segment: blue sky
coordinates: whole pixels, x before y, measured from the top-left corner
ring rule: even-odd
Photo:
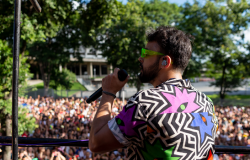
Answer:
[[[173,3],[177,3],[175,4],[181,5],[185,3],[186,2],[193,3],[193,0],[168,0],[168,2]]]

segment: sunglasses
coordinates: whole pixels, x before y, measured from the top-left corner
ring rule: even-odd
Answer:
[[[164,55],[164,54],[157,52],[145,49],[146,48],[142,48],[141,53],[141,57],[143,58],[149,55]]]

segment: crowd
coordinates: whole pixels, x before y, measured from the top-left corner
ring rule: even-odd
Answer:
[[[28,130],[21,135],[22,137],[45,138],[66,139],[85,140],[89,138],[91,123],[96,113],[99,101],[95,101],[90,104],[86,103],[86,99],[82,98],[67,98],[55,99],[51,97],[37,97],[37,99],[20,97],[19,100],[19,105],[28,108],[30,112],[30,116],[36,117],[36,122],[40,126],[33,131],[35,132],[28,133]],[[250,146],[250,115],[250,108],[233,106],[223,107],[216,106],[216,114],[219,124],[215,142],[216,145],[241,146]],[[106,154],[97,154],[93,153],[86,147],[78,147],[63,146],[59,147],[19,147],[19,158],[22,160],[96,160],[117,160],[126,159],[126,149],[121,148],[115,151],[104,153]],[[248,155],[236,154],[216,154],[213,159],[220,159],[218,160],[250,159]],[[126,101],[123,102],[117,97],[114,102],[111,116],[114,117],[121,111]]]
[[[215,145],[236,146],[246,146],[250,147],[250,107],[239,107],[235,106],[219,107],[217,105],[216,110],[216,117],[217,115],[219,125],[215,141]],[[249,160],[250,156],[249,155],[239,154],[233,155],[235,154],[220,154],[218,157],[223,160],[245,159]]]
[[[21,97],[19,99],[19,105],[29,108],[30,113],[28,113],[36,119],[36,123],[39,124],[39,127],[35,129],[33,133],[23,132],[22,137],[45,138],[66,139],[85,140],[89,138],[91,123],[94,117],[96,112],[99,105],[99,100],[95,101],[90,104],[86,103],[86,98],[76,99],[74,97],[68,98],[55,99],[51,97],[42,97],[38,96],[38,98],[34,99],[30,97],[28,99]],[[104,160],[115,159],[119,160],[124,159],[126,154],[126,150],[122,148],[112,152],[108,152],[104,154],[94,154],[86,147],[76,147],[62,146],[60,147],[20,147],[19,155],[20,159],[27,160],[37,159],[38,160],[74,160],[78,159],[91,160],[98,160],[102,159]],[[114,117],[120,112],[124,103],[117,97],[114,102],[112,111],[111,116]],[[126,100],[123,102],[126,103]]]

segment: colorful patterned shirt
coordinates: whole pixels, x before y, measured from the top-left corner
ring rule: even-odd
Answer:
[[[118,116],[109,121],[108,125],[113,134],[120,143],[128,147],[128,159],[145,160],[168,160],[213,159],[214,147],[213,149],[215,136],[218,125],[217,119],[215,115],[214,107],[212,102],[205,94],[198,91],[192,86],[189,80],[175,79],[171,79],[153,88],[138,92],[128,100],[128,102]]]

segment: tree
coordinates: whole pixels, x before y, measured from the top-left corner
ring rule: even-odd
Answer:
[[[9,46],[7,42],[5,41],[0,40],[0,80],[1,78],[0,85],[0,113],[1,131],[3,136],[11,136],[11,128],[12,104],[11,100],[12,92],[12,68],[13,61],[12,50]],[[19,115],[18,116],[18,131],[19,135],[23,133],[26,130],[32,130],[37,126],[35,123],[35,119],[28,116],[26,115],[29,113],[27,109],[19,107],[18,110]],[[26,88],[26,81],[28,74],[29,65],[26,64],[26,58],[20,57],[19,76],[18,83],[20,87],[19,90],[19,94],[22,94],[24,89]],[[3,150],[4,156],[4,160],[6,160],[10,159],[10,153],[11,147],[9,146],[5,146]]]
[[[39,66],[43,78],[45,89],[48,89],[48,85],[50,80],[51,71],[56,72],[59,68],[60,62],[62,65],[69,61],[70,54],[65,49],[67,42],[69,35],[62,34],[62,28],[67,25],[71,23],[74,18],[76,18],[77,12],[75,8],[76,1],[61,0],[61,1],[52,0],[50,1],[42,0],[38,2],[42,8],[42,13],[37,13],[29,1],[22,1],[21,6],[22,6],[21,23],[21,31],[20,52],[22,56],[28,56],[27,48],[37,45],[39,50],[39,47],[45,47],[41,52],[37,51],[36,53],[31,52],[29,56],[34,60],[36,57],[36,61]],[[14,12],[13,5],[13,1],[7,0],[4,4],[0,6],[0,12],[1,16],[0,19],[1,24],[0,29],[0,35],[1,39],[8,41],[9,46],[12,47],[13,27],[13,18]],[[59,59],[54,61],[51,64],[50,61],[55,59]],[[39,55],[42,52],[43,56]],[[45,53],[44,51],[49,51]],[[57,40],[56,42],[53,40]]]
[[[167,1],[155,0],[151,0],[148,2],[146,2],[143,8],[143,13],[146,18],[158,26],[168,26],[172,25],[173,26],[179,22],[182,18],[182,14],[180,14],[181,10],[181,9],[177,4],[173,3],[172,4]]]
[[[63,79],[61,79],[64,74],[64,72],[59,72],[59,67],[60,63],[62,65],[66,63],[70,60],[70,55],[67,51],[65,52],[63,44],[58,41],[57,42],[57,38],[47,38],[45,42],[36,42],[32,44],[32,45],[28,47],[29,53],[30,56],[35,58],[35,60],[39,67],[42,78],[44,83],[45,95],[47,95],[47,92],[49,88],[49,84],[51,80],[54,80],[55,84],[59,83],[63,81]],[[63,82],[64,84],[68,82]],[[60,79],[58,78],[61,77]]]
[[[240,2],[235,3],[231,0],[227,1],[220,0],[216,1],[207,1],[205,5],[201,6],[196,0],[193,5],[186,3],[183,8],[182,12],[184,17],[180,23],[178,27],[195,36],[194,46],[193,49],[195,58],[198,59],[200,64],[207,62],[205,66],[207,70],[207,75],[212,78],[215,78],[215,82],[210,84],[215,86],[220,87],[220,98],[224,99],[226,92],[234,90],[236,87],[240,86],[242,81],[241,79],[244,74],[244,65],[242,65],[241,60],[244,55],[239,49],[240,43],[237,42],[235,37],[240,35],[245,28],[247,28],[248,15],[249,13],[247,9],[249,8],[247,2],[243,0]]]
[[[145,3],[144,11],[144,15],[152,22],[156,24],[156,26],[162,26],[160,25],[169,26],[171,25],[179,28],[179,24],[182,20],[184,15],[182,13],[182,8],[177,6],[176,4],[171,4],[167,1],[156,0],[152,0],[147,3]],[[201,67],[201,63],[197,60],[197,57],[193,56],[190,60],[190,61],[188,65],[183,74],[183,78],[189,78],[193,77],[198,76],[200,75],[199,68]]]
[[[130,83],[134,83],[138,90],[141,84],[137,79],[137,75],[139,72],[139,65],[138,58],[140,54],[141,47],[145,44],[145,35],[146,29],[150,22],[146,20],[146,19],[143,15],[142,9],[144,4],[143,2],[138,1],[136,2],[129,2],[125,5],[119,4],[119,11],[116,17],[112,18],[112,24],[108,27],[104,28],[105,31],[104,34],[100,35],[100,41],[99,43],[104,57],[107,57],[108,63],[115,67],[118,67],[126,70],[129,74],[131,78]]]
[[[54,4],[64,7],[65,3],[67,4],[68,8],[64,10],[66,16],[60,15],[62,19],[60,26],[58,30],[54,36],[46,36],[45,42],[39,41],[32,44],[28,47],[29,51],[29,56],[34,57],[36,62],[38,63],[44,84],[45,92],[46,96],[50,81],[52,80],[56,83],[60,83],[63,85],[69,83],[57,77],[62,77],[66,73],[59,72],[59,65],[63,66],[69,62],[71,57],[76,59],[74,60],[82,62],[82,58],[80,50],[79,50],[81,46],[88,47],[90,46],[95,47],[95,38],[92,33],[94,29],[103,24],[104,20],[108,18],[109,13],[113,8],[110,7],[113,2],[104,0],[93,0],[89,2],[81,1],[77,2],[78,6],[73,5],[72,1],[65,1],[62,3],[59,1],[53,1]],[[51,76],[56,74],[58,76]],[[70,86],[64,86],[66,88]]]
[[[48,87],[49,82],[53,73],[59,75],[58,69],[60,64],[68,62],[71,54],[79,59],[80,55],[77,51],[78,46],[81,45],[81,41],[77,41],[80,39],[87,43],[89,39],[84,39],[83,36],[91,37],[91,31],[96,27],[103,23],[103,21],[112,9],[109,5],[109,1],[103,0],[93,0],[89,2],[84,1],[74,1],[62,0],[58,1],[54,0],[40,0],[39,3],[42,8],[42,13],[36,13],[30,2],[26,0],[21,1],[22,10],[21,19],[21,39],[20,54],[21,52],[20,60],[19,83],[22,87],[26,86],[22,82],[28,77],[21,77],[28,74],[28,65],[24,65],[26,61],[24,57],[28,55],[27,48],[28,46],[30,50],[35,49],[36,44],[45,57],[37,56],[40,52],[30,53],[31,60],[42,60],[37,62],[41,64],[41,70],[43,70],[43,76],[45,87]],[[9,99],[11,96],[11,90],[7,90],[11,87],[11,79],[12,73],[9,69],[13,66],[8,62],[12,62],[9,54],[11,50],[7,48],[12,48],[13,33],[14,1],[10,0],[6,0],[0,6],[0,37],[2,45],[0,48],[2,50],[0,54],[5,54],[8,49],[8,57],[0,57],[1,67],[8,67],[6,68],[1,68],[0,74],[3,85],[0,86],[0,93],[3,100],[0,101],[1,106],[5,107],[2,112],[4,113],[10,110],[6,107],[10,105]],[[58,77],[62,77],[67,71],[61,73],[60,76],[54,77],[54,80],[62,82]],[[86,30],[76,25],[76,21],[79,24],[85,24]],[[73,34],[80,30],[81,34]],[[54,58],[58,60],[55,64],[53,60]],[[69,52],[68,49],[73,49],[73,52]],[[81,5],[75,7],[77,3]],[[6,116],[9,120],[10,115]],[[82,17],[85,21],[81,21]],[[90,26],[85,22],[89,22]],[[2,120],[2,124],[6,121]],[[8,150],[8,154],[9,156],[10,150]],[[44,50],[48,51],[46,54]],[[10,131],[7,128],[6,131]],[[8,156],[7,159],[11,159]],[[47,68],[52,67],[54,68]]]
[[[140,90],[141,84],[137,76],[140,70],[138,59],[141,53],[141,49],[145,46],[146,42],[146,38],[145,34],[147,30],[151,27],[155,28],[157,26],[172,23],[174,15],[178,16],[178,9],[177,5],[170,4],[167,2],[163,2],[158,0],[152,1],[148,3],[140,1],[130,1],[125,5],[119,4],[119,11],[116,17],[112,18],[112,24],[108,27],[104,28],[104,34],[101,34],[99,43],[103,52],[103,56],[107,57],[108,63],[113,65],[114,67],[118,67],[127,70],[131,78],[130,79],[129,83],[135,85],[138,91]],[[169,15],[163,14],[167,12],[169,13]]]
[[[66,69],[62,69],[62,71],[56,70],[56,72],[51,75],[53,80],[53,83],[50,83],[50,87],[56,90],[57,90],[58,86],[59,87],[67,89],[70,89],[75,82],[77,82],[77,80],[76,75],[72,72]]]
[[[247,42],[246,46],[245,44],[245,49],[249,52],[243,57],[242,58],[244,59],[241,60],[244,65],[245,65],[246,73],[244,76],[244,77],[249,78],[250,72],[250,42]],[[250,85],[249,81],[248,84],[249,85]]]
[[[27,50],[27,46],[36,42],[44,43],[44,41],[51,41],[52,38],[56,36],[59,30],[68,19],[67,18],[71,16],[73,11],[73,1],[64,0],[58,1],[53,0],[51,1],[42,0],[38,2],[42,8],[42,13],[37,13],[29,1],[22,1],[21,5],[22,7],[21,22],[21,31],[20,52],[22,56],[26,56],[28,54]],[[1,13],[0,22],[4,22],[3,23],[0,28],[0,35],[1,39],[8,41],[9,46],[12,47],[13,27],[13,17],[14,13],[13,4],[14,2],[10,0],[6,0],[4,4],[0,6],[0,15]],[[49,74],[43,73],[43,78],[45,79],[49,79]],[[44,79],[45,82],[45,88],[47,83]]]

